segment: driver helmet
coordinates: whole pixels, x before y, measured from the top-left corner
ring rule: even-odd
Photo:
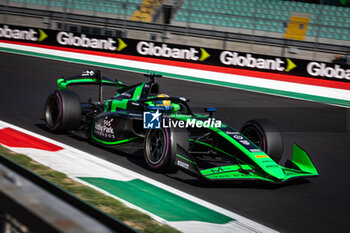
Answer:
[[[168,111],[172,110],[171,109],[172,104],[170,100],[157,100],[159,101],[155,101],[155,105],[160,107],[164,107],[164,110]],[[160,98],[169,97],[168,95],[164,94],[159,94],[155,96],[157,97],[155,98]]]

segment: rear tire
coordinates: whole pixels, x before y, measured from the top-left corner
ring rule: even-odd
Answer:
[[[147,131],[144,142],[144,154],[145,160],[147,164],[150,169],[156,172],[167,173],[176,173],[179,169],[175,165],[175,161],[177,150],[178,145],[187,151],[189,148],[189,143],[187,130],[183,129],[175,128],[163,128],[159,129],[152,129]]]
[[[45,120],[46,125],[51,132],[58,133],[65,133],[69,131],[74,130],[78,128],[81,120],[81,104],[79,96],[75,93],[70,91],[65,90],[63,91],[57,91],[49,96],[46,101],[44,114]]]
[[[277,163],[281,160],[282,155],[283,151],[283,138],[280,130],[278,126],[273,122],[269,120],[265,119],[254,119],[256,120],[251,120],[244,123],[241,129],[241,133],[267,154]]]

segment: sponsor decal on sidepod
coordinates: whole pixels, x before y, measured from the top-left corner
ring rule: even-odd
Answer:
[[[114,129],[112,125],[113,120],[114,121],[113,117],[112,119],[109,119],[108,117],[104,117],[106,118],[102,121],[104,122],[98,123],[96,122],[94,126],[94,134],[104,137],[114,139],[115,137]]]

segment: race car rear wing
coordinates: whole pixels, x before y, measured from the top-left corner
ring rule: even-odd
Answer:
[[[109,78],[102,76],[101,71],[99,70],[91,71],[93,70],[85,70],[87,71],[83,71],[81,75],[73,76],[75,77],[65,78],[61,78],[57,80],[58,89],[61,90],[66,90],[68,86],[77,85],[99,85],[99,101],[102,101],[103,91],[102,85],[109,86],[113,86],[121,88],[123,88],[128,87],[120,81],[118,80],[113,80]]]
[[[156,78],[162,78],[163,76],[159,74],[153,73],[148,73],[143,75],[148,78],[151,82],[156,82]]]

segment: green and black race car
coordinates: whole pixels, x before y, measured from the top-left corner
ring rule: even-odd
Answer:
[[[145,161],[151,170],[166,173],[175,172],[180,169],[191,175],[209,180],[257,180],[276,183],[282,183],[293,179],[318,176],[318,173],[307,153],[294,143],[292,159],[287,161],[284,167],[279,164],[283,150],[283,142],[280,130],[273,122],[264,119],[248,120],[239,131],[211,117],[216,108],[205,108],[206,114],[199,114],[193,113],[188,105],[188,99],[184,97],[170,97],[159,93],[159,86],[156,80],[161,75],[151,74],[145,74],[149,81],[128,86],[117,80],[113,80],[102,76],[101,71],[85,71],[80,75],[70,78],[62,78],[58,80],[58,90],[48,97],[45,106],[45,121],[49,130],[56,133],[78,132],[89,140],[104,146],[114,146],[143,143]],[[99,85],[99,101],[82,103],[78,95],[74,92],[66,90],[68,86],[75,85]],[[108,100],[102,100],[102,86],[113,86],[118,88],[116,95]]]

